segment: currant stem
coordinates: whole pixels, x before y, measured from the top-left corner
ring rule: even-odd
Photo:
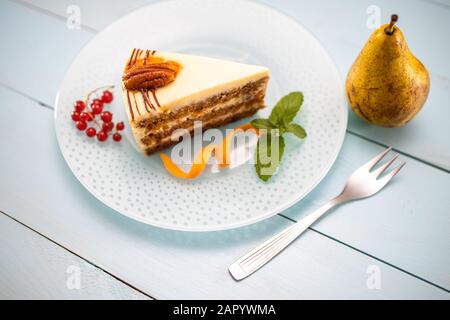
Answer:
[[[105,86],[97,88],[89,92],[86,99],[85,104],[87,107],[88,105],[90,110],[92,113],[92,109],[90,107],[90,103],[89,105],[91,95],[95,94],[96,93],[101,90],[114,89],[115,86],[113,85],[107,85],[109,86]]]
[[[102,130],[102,127],[97,121],[90,105],[91,96],[94,94],[98,93],[98,91],[103,90],[115,89],[113,88],[116,86],[112,85],[107,85],[109,86],[103,86],[95,89],[89,92],[85,101],[85,105],[89,110],[90,114],[94,115],[94,117],[93,121],[100,131]]]

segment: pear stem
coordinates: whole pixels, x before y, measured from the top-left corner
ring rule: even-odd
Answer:
[[[391,17],[391,20],[389,26],[386,27],[385,30],[384,30],[387,35],[391,35],[393,34],[395,30],[394,27],[396,23],[398,20],[398,16],[397,14],[393,14]]]

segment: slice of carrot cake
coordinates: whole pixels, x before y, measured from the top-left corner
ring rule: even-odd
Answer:
[[[165,52],[138,49],[134,49],[127,61],[122,79],[122,86],[124,101],[129,120],[136,142],[142,150],[147,155],[177,143],[171,136],[176,129],[187,129],[191,134],[194,129],[194,122],[201,121],[203,130],[215,127],[219,127],[229,123],[252,115],[265,106],[264,98],[269,76],[268,68],[209,58]]]

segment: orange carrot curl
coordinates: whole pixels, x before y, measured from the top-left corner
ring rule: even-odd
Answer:
[[[165,154],[161,153],[160,156],[164,166],[169,173],[178,178],[185,179],[193,179],[197,177],[202,173],[206,166],[206,165],[213,153],[220,167],[223,168],[230,166],[230,146],[233,136],[240,131],[252,131],[259,135],[259,131],[249,123],[244,124],[244,125],[237,127],[232,131],[226,135],[220,145],[215,144],[211,144],[201,149],[195,158],[194,163],[188,172],[186,172],[181,169],[174,163],[170,157]]]

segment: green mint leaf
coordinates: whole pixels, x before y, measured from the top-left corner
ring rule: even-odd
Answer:
[[[272,110],[270,115],[269,117],[269,121],[278,127],[282,124],[283,114],[282,108],[278,106],[278,103]]]
[[[280,99],[280,100],[272,110],[269,120],[274,124],[279,127],[283,126],[287,126],[293,120],[300,109],[303,102],[303,94],[300,92],[293,92]]]
[[[304,128],[297,124],[293,123],[286,125],[286,131],[293,134],[299,138],[302,139],[304,139],[307,135],[306,130],[305,132]]]
[[[259,139],[258,142],[256,152],[256,161],[255,168],[258,175],[260,179],[264,181],[268,181],[276,171],[281,161],[284,151],[285,145],[284,138],[280,135],[267,134]]]
[[[258,129],[268,129],[268,130],[276,128],[276,126],[268,119],[255,119],[251,121],[252,126]]]

